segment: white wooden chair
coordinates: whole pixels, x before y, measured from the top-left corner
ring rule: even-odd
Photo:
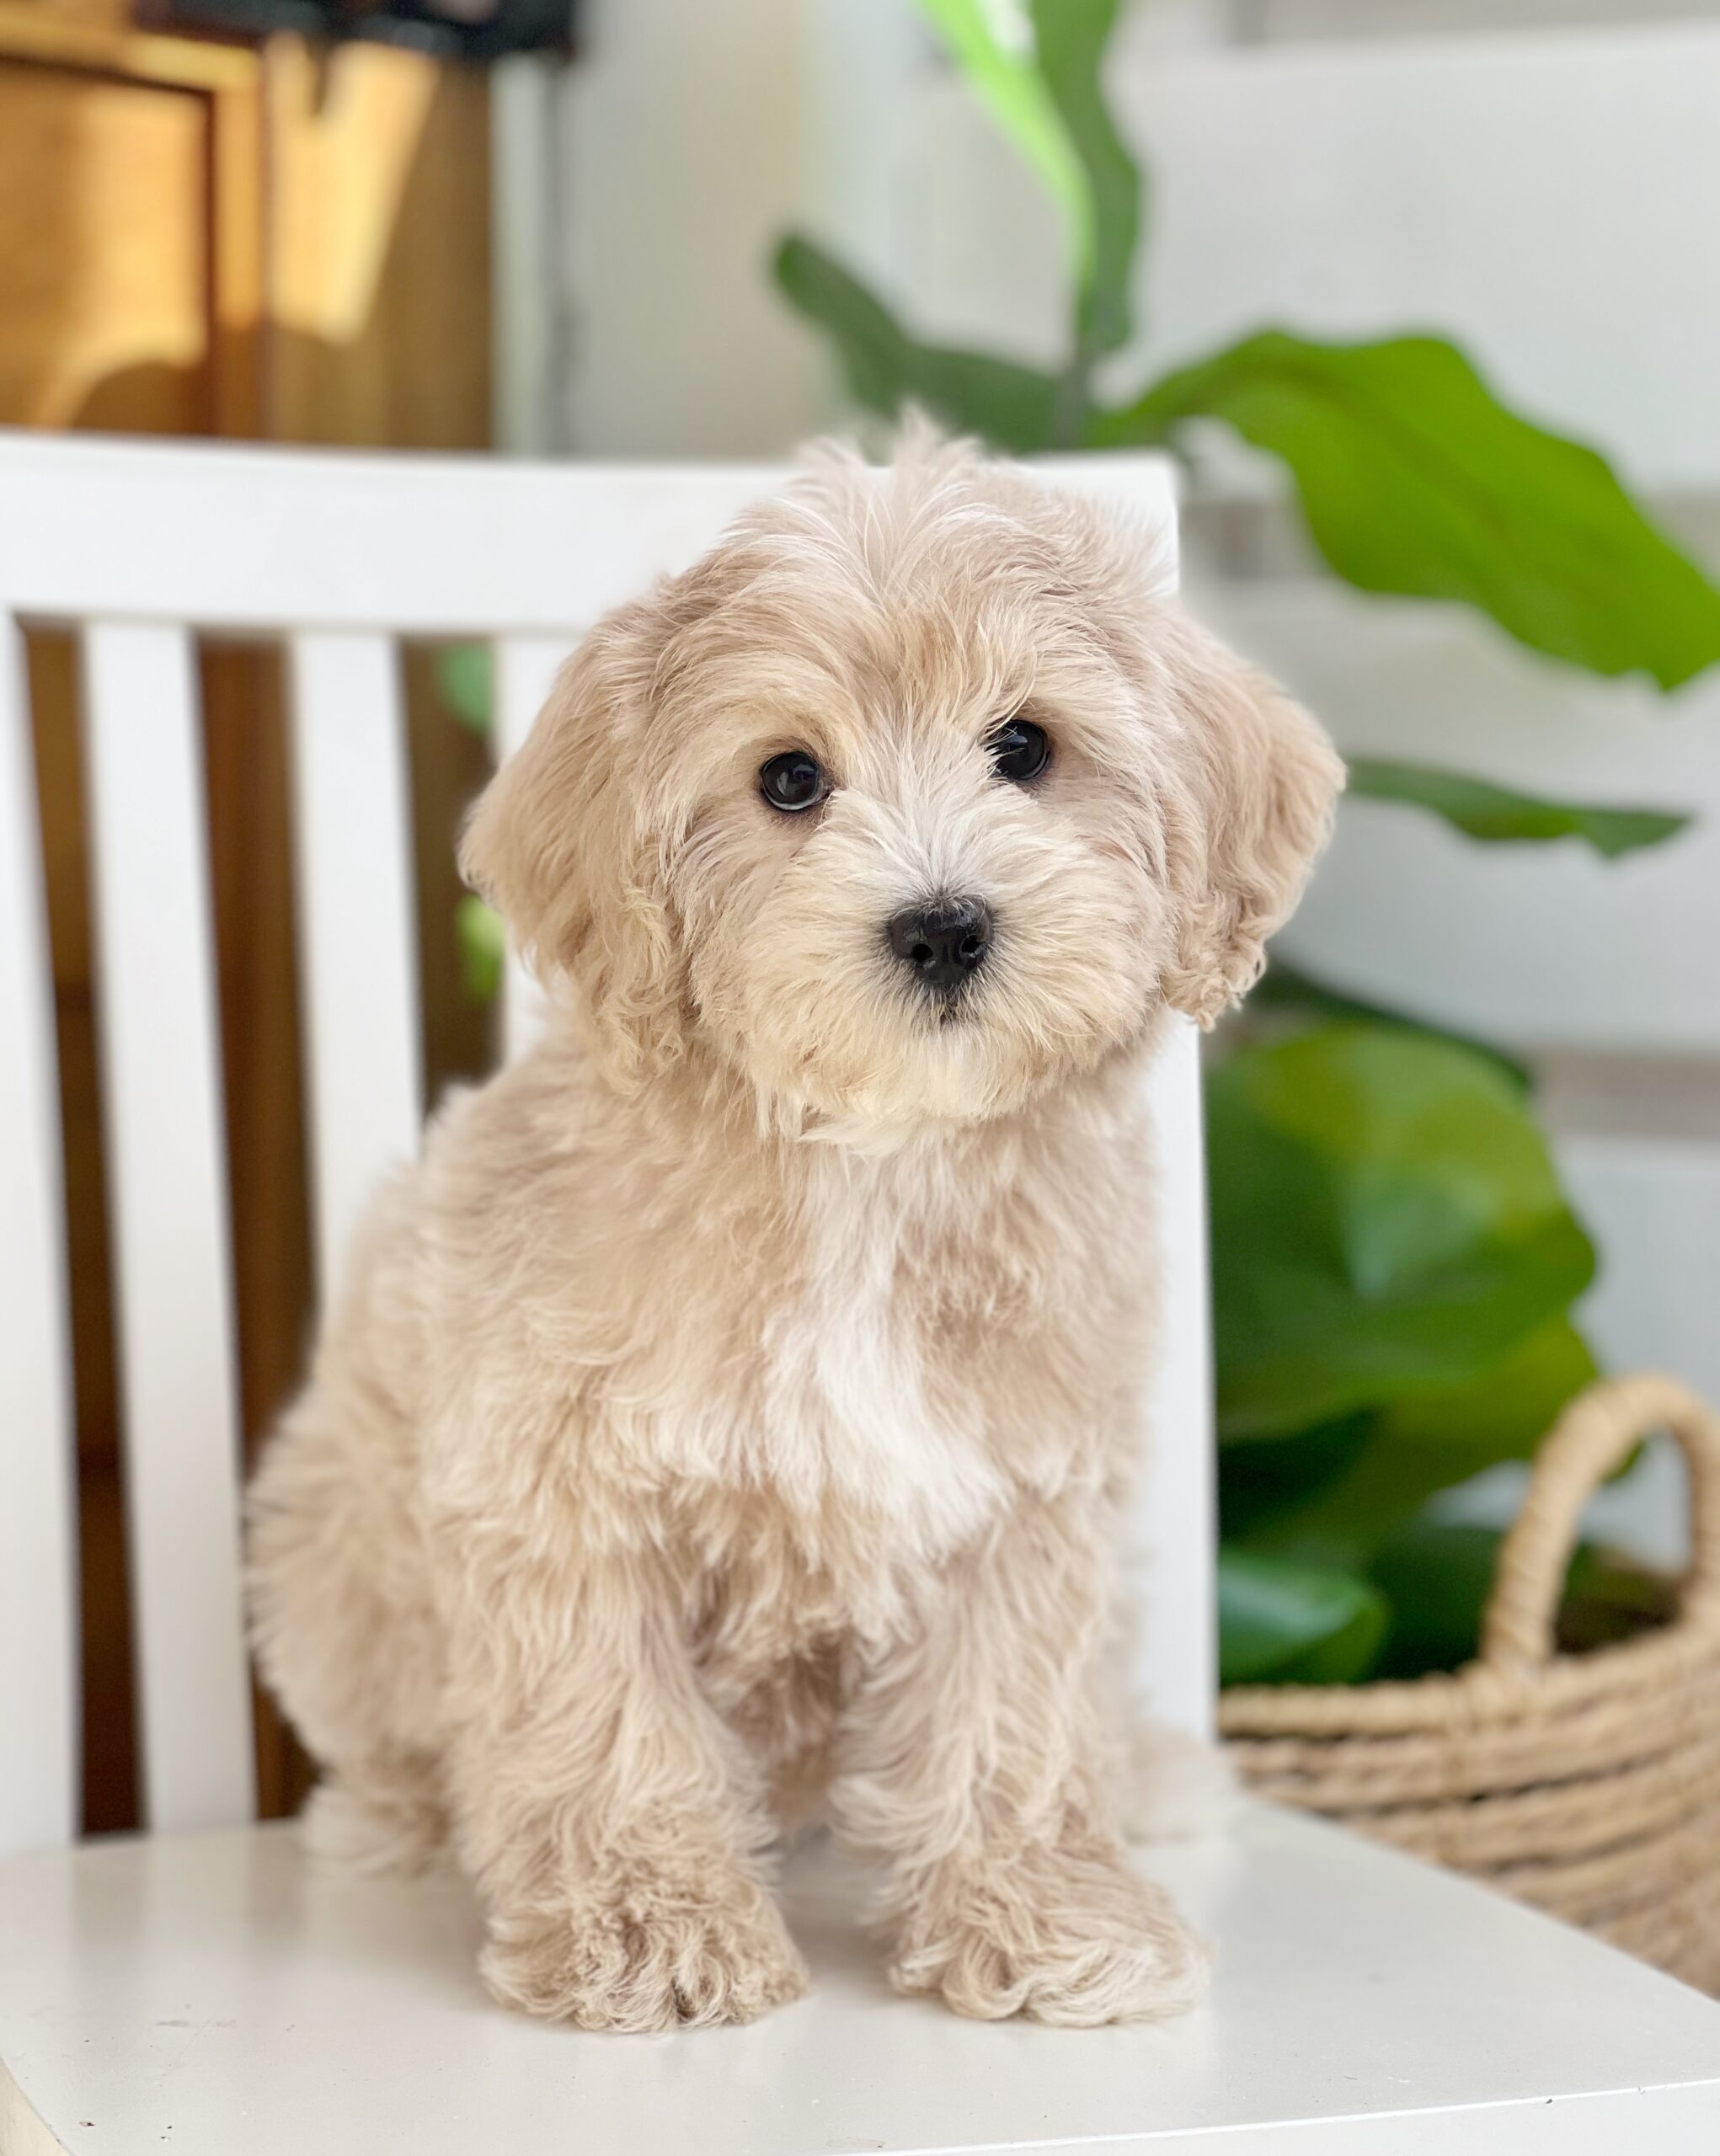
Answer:
[[[772,474],[743,468],[542,468],[0,437],[0,2156],[75,2149],[115,2156],[382,2156],[485,2149],[801,2156],[801,2152],[1182,2148],[1213,2132],[1283,2152],[1599,2151],[1632,2139],[1663,2156],[1720,2148],[1720,2006],[1521,1908],[1307,1821],[1256,1808],[1224,1835],[1150,1858],[1220,1945],[1210,2003],[1165,2027],[1082,2033],[975,2025],[889,1993],[856,1920],[853,1881],[816,1855],[790,1868],[791,1919],[815,1965],[815,1994],[754,2027],[651,2041],[575,2036],[501,2014],[477,1986],[473,1910],[458,1881],[371,1881],[307,1867],[291,1827],[256,1827],[237,1556],[238,1451],[214,974],[195,721],[194,636],[279,635],[290,651],[298,915],[319,1280],[327,1290],[354,1210],[379,1168],[415,1147],[421,1107],[402,723],[393,639],[402,634],[494,637],[504,743],[529,723],[554,662],[586,621],[657,570],[691,558]],[[114,1238],[147,1835],[78,1846],[69,1332],[47,947],[19,623],[71,624],[81,636],[99,954],[99,1012]],[[1160,1220],[1172,1296],[1156,1464],[1140,1528],[1153,1561],[1146,1686],[1162,1717],[1203,1730],[1212,1690],[1211,1470],[1196,1061],[1183,1035],[1154,1071],[1167,1192]],[[1165,472],[1121,458],[1062,475],[1173,512]]]

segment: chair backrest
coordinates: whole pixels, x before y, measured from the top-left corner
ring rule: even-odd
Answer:
[[[782,477],[769,467],[556,466],[245,451],[0,434],[0,1850],[68,1839],[78,1825],[77,1654],[71,1349],[52,989],[21,629],[52,624],[78,634],[97,947],[99,1061],[119,1336],[125,1491],[146,1822],[158,1829],[232,1822],[252,1815],[254,1737],[238,1587],[239,1435],[216,974],[198,721],[197,639],[279,638],[288,657],[295,898],[318,1292],[329,1293],[350,1225],[378,1172],[415,1150],[423,1107],[398,638],[490,639],[501,745],[524,735],[558,659],[601,611],[703,551],[735,511]],[[1152,1075],[1164,1140],[1159,1232],[1168,1300],[1157,1381],[1161,1442],[1141,1525],[1154,1560],[1147,1685],[1165,1718],[1204,1727],[1212,1687],[1210,1433],[1198,1094],[1192,1037],[1181,1031]],[[1050,476],[1124,495],[1172,530],[1172,488],[1157,460],[1121,456],[1056,468]],[[529,1002],[512,983],[510,1044],[529,1027]]]

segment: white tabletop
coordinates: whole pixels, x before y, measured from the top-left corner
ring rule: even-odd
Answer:
[[[1343,2152],[1704,2152],[1720,2150],[1720,2005],[1506,1901],[1301,1817],[1253,1809],[1222,1840],[1155,1851],[1149,1860],[1218,1943],[1221,1970],[1209,2004],[1172,2025],[1082,2032],[963,2022],[934,2004],[894,1997],[855,1919],[856,1882],[818,1849],[790,1866],[789,1917],[815,1969],[815,1994],[750,2027],[645,2038],[583,2035],[531,2023],[492,2007],[473,1973],[478,1926],[459,1881],[378,1882],[310,1866],[289,1828],[118,1841],[0,1865],[0,2156],[67,2149],[93,2156],[823,2156],[823,2153],[1204,2148],[1213,2155],[1263,2142],[1290,2156]]]

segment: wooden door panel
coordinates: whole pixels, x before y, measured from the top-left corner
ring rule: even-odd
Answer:
[[[193,93],[0,57],[0,424],[192,433],[208,430],[213,417],[208,245],[209,100]]]

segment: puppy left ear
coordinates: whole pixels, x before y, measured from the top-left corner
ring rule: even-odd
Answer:
[[[1172,883],[1181,908],[1175,958],[1162,981],[1168,1002],[1207,1027],[1252,985],[1264,967],[1264,942],[1291,914],[1329,831],[1344,776],[1343,763],[1318,723],[1272,682],[1179,613],[1167,617],[1169,685],[1186,727],[1185,784],[1166,803],[1167,850]]]

